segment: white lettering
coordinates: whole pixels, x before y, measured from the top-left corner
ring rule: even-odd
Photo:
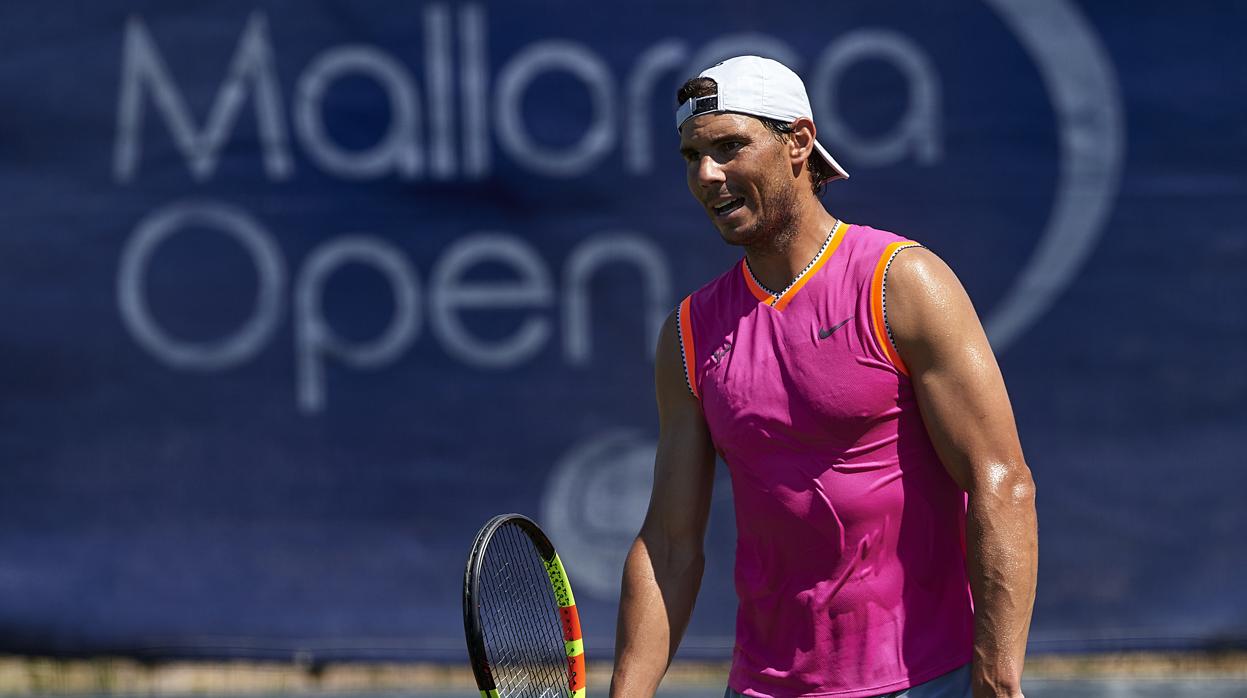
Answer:
[[[613,118],[615,89],[613,77],[605,63],[583,45],[566,41],[539,41],[526,48],[504,67],[499,77],[496,114],[499,143],[513,156],[535,171],[554,177],[570,178],[587,172],[612,148],[616,137]],[[522,107],[524,93],[532,82],[542,71],[561,69],[580,79],[588,89],[593,107],[592,121],[580,141],[560,153],[534,143],[523,120]]]
[[[430,304],[431,328],[451,353],[470,364],[481,368],[500,369],[513,367],[534,356],[547,340],[551,330],[548,319],[530,315],[509,338],[488,344],[475,337],[463,326],[458,314],[461,309],[540,308],[551,305],[554,295],[548,271],[537,254],[523,240],[501,233],[481,233],[460,239],[445,253],[433,270],[430,283]],[[508,265],[520,278],[514,282],[466,282],[462,277],[470,267],[485,262]]]
[[[415,270],[410,267],[401,251],[383,240],[368,236],[352,235],[330,241],[316,248],[305,262],[297,281],[295,296],[295,334],[299,407],[306,412],[323,411],[326,398],[324,356],[331,356],[354,368],[377,368],[388,364],[400,356],[417,337],[419,330],[418,282]],[[389,326],[377,337],[367,343],[355,343],[342,338],[334,332],[321,311],[325,284],[333,273],[348,263],[366,264],[379,271],[387,280],[394,295],[395,307]]]
[[[280,249],[269,233],[249,216],[235,208],[218,203],[198,202],[183,202],[169,205],[154,212],[141,221],[123,248],[118,276],[117,299],[123,322],[136,341],[159,360],[172,367],[200,371],[216,371],[236,366],[250,359],[262,349],[276,328],[282,311],[285,269]],[[151,257],[161,244],[188,226],[198,226],[218,230],[235,239],[249,254],[259,277],[257,296],[252,316],[232,334],[213,342],[193,343],[172,338],[153,318],[146,297],[145,283]]]
[[[455,155],[453,129],[454,107],[452,66],[450,56],[450,15],[445,5],[436,4],[425,7],[424,17],[425,76],[429,91],[431,171],[434,178],[440,180],[451,179],[455,172]]]
[[[595,237],[577,246],[567,263],[564,272],[564,352],[569,362],[575,365],[587,365],[591,352],[588,284],[594,272],[605,264],[615,262],[631,262],[641,273],[645,291],[644,322],[647,332],[645,343],[649,356],[653,357],[661,327],[670,308],[670,275],[663,252],[650,241],[630,233],[614,233]]]
[[[899,162],[912,153],[919,163],[929,165],[938,162],[942,155],[940,136],[940,84],[936,73],[929,59],[915,43],[898,33],[880,29],[863,29],[852,32],[828,46],[818,61],[811,92],[820,138],[825,135],[837,150],[842,149],[857,163],[872,166],[883,166]],[[845,70],[855,62],[869,57],[887,61],[901,72],[908,82],[908,111],[898,122],[893,132],[876,139],[870,139],[856,134],[842,119],[840,113],[832,107],[841,102],[837,97],[837,86]]]
[[[672,119],[661,109],[655,110],[650,100],[657,79],[663,72],[682,65],[687,59],[687,50],[681,41],[668,39],[648,49],[638,57],[636,65],[628,81],[626,112],[627,135],[624,156],[626,168],[633,173],[642,173],[651,170],[653,165],[650,125],[656,112],[666,117],[661,123],[670,124]],[[659,102],[674,110],[675,94],[671,91],[661,96]],[[676,148],[672,147],[672,163],[678,162],[673,154]],[[678,140],[671,136],[669,143],[675,144]]]
[[[295,102],[295,128],[309,155],[324,169],[348,179],[368,179],[383,176],[393,171],[408,179],[418,176],[423,168],[424,154],[419,141],[419,115],[418,100],[411,77],[399,62],[373,47],[359,45],[338,47],[324,52],[314,60],[301,77]],[[391,114],[389,130],[377,144],[365,150],[354,152],[344,150],[330,140],[321,117],[322,103],[331,84],[351,72],[373,78],[387,92]]]
[[[490,172],[490,157],[487,100],[487,71],[488,59],[486,53],[487,41],[483,9],[478,4],[468,4],[460,8],[461,69],[462,73],[461,91],[464,104],[463,116],[464,164],[465,174],[474,179],[481,179]]]
[[[462,4],[453,15],[448,3],[434,3],[423,8],[423,67],[427,93],[422,99],[414,75],[392,56],[369,44],[333,47],[316,57],[300,76],[294,98],[294,128],[310,159],[322,170],[347,179],[373,179],[393,173],[409,181],[427,174],[440,181],[485,179],[492,171],[491,127],[502,150],[521,168],[547,177],[570,178],[585,174],[603,162],[620,140],[620,158],[627,173],[640,176],[655,169],[653,127],[656,114],[669,114],[669,109],[654,109],[654,93],[666,74],[675,73],[673,85],[726,57],[746,53],[770,56],[798,70],[804,61],[788,42],[767,34],[747,32],[717,36],[692,53],[683,40],[667,38],[641,51],[626,78],[622,105],[617,105],[616,79],[603,59],[587,45],[565,40],[543,40],[527,45],[503,65],[491,94],[485,9],[479,4]],[[940,82],[930,59],[916,43],[895,31],[862,28],[825,46],[807,84],[822,138],[860,164],[883,166],[911,157],[927,166],[941,160]],[[198,130],[143,21],[135,17],[127,23],[113,168],[118,181],[132,180],[139,163],[144,94],[149,92],[197,180],[211,178],[220,152],[248,93],[253,91],[267,174],[274,179],[289,178],[293,168],[265,16],[255,12],[246,25],[228,75],[213,104],[205,128]],[[839,85],[846,70],[866,58],[884,60],[901,72],[907,83],[907,109],[890,132],[877,138],[855,133],[837,109]],[[323,103],[333,82],[353,74],[375,81],[387,94],[391,118],[387,132],[372,147],[350,152],[332,141],[323,122]],[[531,86],[544,72],[565,72],[586,86],[592,109],[582,134],[569,145],[554,146],[538,142],[526,123],[522,103]],[[665,91],[657,103],[671,105]]]
[[[216,95],[204,129],[198,133],[185,101],[172,79],[143,21],[137,17],[130,18],[126,26],[118,107],[118,126],[114,149],[114,178],[120,182],[130,182],[135,175],[141,151],[141,135],[143,124],[142,96],[145,87],[150,91],[157,110],[163,116],[177,147],[185,158],[195,179],[202,181],[209,179],[215,170],[219,150],[223,146],[246,96],[248,83],[255,92],[255,106],[265,168],[271,179],[286,179],[292,174],[293,167],[288,145],[281,99],[264,14],[257,12],[250,16],[225,79]]]

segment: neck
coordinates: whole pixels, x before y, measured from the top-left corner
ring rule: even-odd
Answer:
[[[826,240],[837,219],[828,213],[817,198],[810,196],[802,199],[788,225],[768,236],[764,242],[747,246],[745,252],[750,269],[757,279],[767,288],[777,292],[786,287],[811,261]]]

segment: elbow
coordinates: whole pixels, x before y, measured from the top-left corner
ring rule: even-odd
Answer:
[[[979,497],[1001,506],[1034,508],[1036,493],[1036,486],[1029,468],[1021,459],[1013,462],[1004,461],[992,463],[978,469],[979,477],[975,477],[970,493],[972,497]]]
[[[673,574],[677,576],[685,574],[691,570],[700,570],[704,565],[704,548],[701,538],[691,535],[673,535],[668,531],[648,530],[644,526],[638,537],[638,542],[647,552],[656,573]]]
[[[704,550],[702,546],[691,542],[665,541],[663,543],[649,546],[650,554],[655,566],[677,573],[683,573],[690,569],[696,569],[704,565]]]
[[[1029,468],[1023,463],[1020,468],[1021,472],[1017,477],[1010,487],[1010,500],[1017,505],[1022,505],[1034,507],[1036,495],[1036,486]]]

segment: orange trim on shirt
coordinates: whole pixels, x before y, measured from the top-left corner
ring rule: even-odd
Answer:
[[[798,292],[819,270],[832,256],[844,238],[844,231],[848,227],[842,221],[838,221],[832,233],[832,239],[828,244],[821,255],[807,271],[797,280],[793,284],[773,306],[778,310],[784,310]]]
[[[747,262],[743,257],[739,265],[747,287],[757,300],[768,305],[774,303],[776,297],[761,287],[755,280],[748,267]]]
[[[685,296],[679,307],[679,328],[683,362],[687,384],[694,397],[700,399],[695,378],[695,354],[690,310],[691,304],[691,296]]]
[[[920,247],[920,244],[912,241],[900,241],[887,245],[877,264],[872,279],[870,292],[872,323],[874,333],[879,345],[893,364],[902,373],[908,376],[908,370],[888,336],[884,311],[885,300],[884,292],[885,276],[891,261],[897,252],[908,247]]]

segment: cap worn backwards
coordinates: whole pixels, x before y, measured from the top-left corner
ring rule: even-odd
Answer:
[[[716,94],[691,98],[679,106],[676,117],[677,132],[687,120],[700,114],[732,112],[789,123],[798,118],[804,117],[813,120],[813,114],[803,82],[793,71],[777,61],[757,56],[740,56],[723,61],[703,71],[697,77],[711,79],[718,85]],[[836,174],[830,180],[848,178],[848,173],[816,139],[815,151]]]

